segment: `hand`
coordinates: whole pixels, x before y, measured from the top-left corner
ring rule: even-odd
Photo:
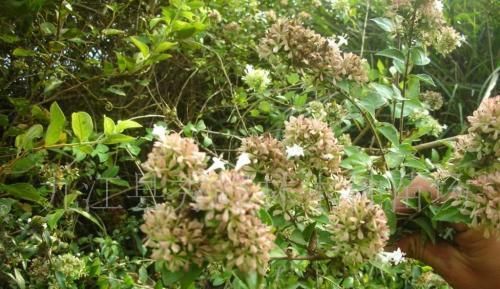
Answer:
[[[500,235],[498,232],[489,238],[485,238],[483,232],[478,230],[472,229],[463,224],[451,224],[457,232],[452,243],[447,241],[439,240],[434,244],[423,239],[421,235],[417,234],[408,235],[397,241],[396,246],[398,246],[411,258],[417,259],[431,266],[455,289],[498,289],[500,286]],[[417,192],[429,192],[435,198],[439,197],[439,192],[433,187],[429,181],[421,177],[416,177],[404,192],[407,197],[415,196]],[[395,209],[397,213],[407,214],[412,211],[401,203],[401,198],[397,197],[395,201]]]

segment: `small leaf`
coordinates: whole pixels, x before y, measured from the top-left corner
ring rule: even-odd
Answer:
[[[267,224],[267,225],[271,226],[273,225],[273,221],[271,216],[267,211],[266,209],[262,208],[259,211],[259,217],[263,223]]]
[[[130,120],[119,120],[116,126],[116,132],[118,133],[122,133],[124,130],[134,128],[141,128],[142,126],[142,125],[134,121]]]
[[[400,61],[404,63],[405,59],[404,61],[405,56],[404,55],[400,50],[392,48],[388,48],[375,54],[377,55],[386,57],[394,59]]]
[[[125,31],[117,29],[109,28],[107,29],[103,29],[101,32],[102,34],[107,35],[118,35],[125,34]]]
[[[383,122],[385,123],[379,123],[377,127],[377,130],[389,140],[395,146],[399,144],[399,134],[397,130],[392,124]]]
[[[426,83],[427,83],[433,86],[436,86],[431,76],[430,76],[426,74],[415,74],[417,75],[412,75],[410,76],[415,77]]]
[[[47,94],[52,91],[59,87],[63,82],[62,80],[55,78],[50,78],[45,84],[44,93]]]
[[[115,124],[114,122],[111,118],[104,116],[103,124],[104,128],[104,134],[108,136],[114,133],[115,133],[116,129],[115,128]]]
[[[140,51],[145,58],[147,58],[149,55],[149,48],[146,44],[142,42],[136,37],[132,36],[130,38],[133,43]]]
[[[448,206],[441,207],[432,218],[434,221],[438,221],[454,223],[464,223],[466,224],[471,222],[470,217],[462,214],[459,210],[461,209],[451,205],[446,205]]]
[[[425,53],[425,51],[420,47],[413,47],[410,52],[410,56],[411,60],[415,65],[424,66],[430,63],[430,60]]]
[[[35,54],[37,53],[32,50],[25,49],[23,48],[15,48],[12,53],[14,56],[21,57],[27,57],[37,55]]]
[[[389,19],[384,17],[377,17],[379,18],[370,19],[374,22],[382,29],[387,32],[391,32],[395,30],[395,26],[393,22]]]
[[[79,214],[89,220],[95,224],[104,232],[106,232],[105,228],[104,227],[95,217],[91,215],[86,211],[83,210],[79,208],[69,208],[68,210]]]
[[[48,227],[51,229],[55,229],[57,225],[58,222],[63,215],[65,211],[64,209],[58,209],[53,213],[46,215],[45,219],[46,219]]]
[[[107,136],[103,142],[105,144],[114,144],[130,142],[136,139],[134,137],[122,134],[113,134],[108,136]]]
[[[84,112],[78,112],[72,114],[72,129],[75,135],[80,141],[81,142],[87,141],[88,139],[91,135],[93,131],[93,124],[91,116],[88,113]]]
[[[26,287],[24,278],[17,268],[14,269],[15,280],[20,289],[25,289]]]
[[[55,101],[50,108],[50,122],[46,132],[45,139],[45,145],[51,145],[57,143],[64,128],[66,119],[64,114],[58,104]]]
[[[433,228],[431,222],[427,218],[423,217],[419,217],[419,218],[412,220],[412,221],[420,227],[426,235],[431,241],[434,245],[436,242],[436,233]]]
[[[7,198],[0,198],[0,218],[2,218],[8,214],[9,214],[13,204],[17,202],[13,199]]]
[[[158,46],[156,46],[154,51],[157,53],[160,53],[170,49],[173,47],[177,45],[177,43],[175,42],[163,41],[165,42],[161,42]]]

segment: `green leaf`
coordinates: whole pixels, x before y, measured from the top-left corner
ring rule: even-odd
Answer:
[[[112,134],[115,133],[116,130],[114,121],[111,118],[104,116],[103,124],[104,128],[104,133],[107,137],[108,136]]]
[[[307,94],[301,94],[303,95],[299,95],[294,98],[294,106],[297,108],[303,107],[307,101]]]
[[[273,221],[271,216],[267,211],[266,209],[262,208],[259,211],[259,217],[262,221],[264,223],[270,226],[274,225],[273,224]]]
[[[170,49],[178,44],[175,42],[163,41],[165,42],[162,42],[158,45],[156,46],[154,50],[156,53],[160,53]]]
[[[122,90],[116,87],[108,87],[106,90],[114,94],[121,96],[126,96],[126,93]]]
[[[145,58],[147,58],[148,57],[150,52],[149,51],[149,47],[144,43],[140,41],[137,37],[134,36],[130,37],[130,38],[133,43],[140,51]]]
[[[130,120],[118,120],[116,127],[116,132],[118,133],[122,133],[124,130],[134,128],[141,128],[142,126],[142,125],[134,121]]]
[[[430,60],[425,53],[425,51],[420,47],[415,47],[411,49],[410,54],[410,58],[411,60],[415,65],[424,66],[430,63]]]
[[[292,85],[293,85],[299,82],[300,80],[300,76],[296,73],[291,73],[286,76],[287,82]]]
[[[434,245],[436,242],[436,233],[431,224],[430,220],[423,216],[416,219],[413,219],[412,222],[413,222],[419,226],[426,235],[432,242]]]
[[[45,84],[44,93],[47,94],[52,91],[59,87],[63,82],[62,80],[56,78],[52,78],[45,82]]]
[[[454,206],[448,205],[440,208],[432,218],[434,221],[438,221],[454,223],[463,223],[467,224],[471,221],[469,216],[464,215],[460,213],[460,209]]]
[[[0,198],[0,218],[2,218],[8,214],[11,210],[13,204],[17,202],[13,199],[7,198]]]
[[[87,141],[88,139],[91,135],[93,131],[93,124],[91,116],[88,113],[84,112],[78,112],[72,114],[72,129],[75,135],[80,141],[81,142]]]
[[[430,76],[426,74],[414,74],[416,75],[411,75],[411,77],[415,77],[424,82],[429,84],[433,86],[436,86],[431,76]]]
[[[350,276],[346,278],[345,278],[343,282],[342,283],[342,288],[353,288],[354,284],[354,278]]]
[[[37,53],[32,50],[25,49],[23,48],[15,48],[12,53],[14,56],[21,57],[26,57],[35,56],[36,54]]]
[[[107,29],[103,29],[101,32],[102,34],[107,35],[118,35],[125,34],[125,31],[117,29],[109,28]]]
[[[14,271],[15,280],[20,289],[25,289],[26,287],[24,278],[17,268],[15,268]]]
[[[28,150],[33,148],[33,141],[38,138],[42,137],[43,133],[43,128],[40,124],[36,124],[31,127],[23,134],[19,135],[16,139],[16,147]]]
[[[50,122],[46,132],[45,139],[45,145],[51,145],[57,143],[64,128],[66,120],[65,116],[58,104],[55,101],[50,108]]]
[[[106,137],[103,142],[105,144],[114,144],[130,142],[136,139],[134,137],[122,134],[113,134]]]
[[[184,273],[181,278],[180,281],[181,288],[184,289],[190,288],[190,286],[200,275],[202,271],[203,270],[199,267],[195,265],[191,265],[191,268],[190,266],[189,271],[185,272]]]
[[[0,184],[0,189],[5,192],[12,196],[17,198],[35,202],[38,203],[42,203],[43,199],[40,195],[36,188],[32,185],[28,183],[17,183],[13,184]]]
[[[104,232],[106,232],[105,228],[95,217],[91,215],[86,211],[83,210],[79,208],[68,208],[68,210],[76,213],[81,215],[82,216],[95,224]]]
[[[377,55],[386,57],[394,59],[400,61],[404,63],[405,59],[404,61],[405,56],[404,55],[400,50],[393,48],[390,48],[386,49],[375,54]]]
[[[380,28],[387,32],[391,32],[395,30],[395,26],[393,22],[389,19],[384,17],[380,17],[376,18],[370,20],[374,22],[380,27]]]
[[[46,219],[48,227],[51,229],[55,229],[57,225],[58,222],[63,215],[65,211],[64,209],[57,209],[55,212],[50,214],[46,215],[45,219]]]
[[[389,123],[382,122],[377,124],[377,130],[385,137],[395,146],[399,144],[399,134],[397,130],[393,125]]]

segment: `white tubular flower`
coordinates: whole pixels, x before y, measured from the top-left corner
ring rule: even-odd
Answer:
[[[290,159],[290,158],[304,156],[304,151],[302,147],[297,144],[294,144],[294,145],[286,147],[287,158]]]
[[[152,135],[158,139],[161,140],[167,135],[167,131],[165,127],[158,125],[155,124],[152,131]]]
[[[344,35],[337,36],[338,41],[337,43],[338,47],[341,47],[343,45],[347,45],[348,43],[348,39],[346,34],[342,34]]]
[[[238,158],[235,168],[235,170],[238,170],[249,164],[251,164],[250,155],[247,153],[242,153]]]
[[[218,169],[225,170],[225,165],[226,163],[220,158],[216,157],[212,157],[212,164],[209,168],[205,170],[205,173],[208,173],[214,171]]]
[[[399,247],[398,249],[392,252],[382,252],[378,255],[381,261],[385,263],[391,263],[395,265],[397,265],[401,263],[406,261],[405,257],[403,257],[407,254],[404,252],[403,253]]]

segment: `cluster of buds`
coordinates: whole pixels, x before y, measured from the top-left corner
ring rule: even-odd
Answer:
[[[500,130],[500,95],[484,100],[476,111],[468,119],[470,126],[467,134],[460,137],[455,146],[456,150],[451,171],[458,175],[458,178],[461,182],[452,195],[454,199],[453,205],[459,208],[461,213],[472,218],[471,226],[483,229],[487,237],[493,232],[500,230],[500,164],[498,160],[500,156],[500,144],[499,140]]]
[[[274,244],[274,237],[269,227],[261,222],[257,214],[263,203],[263,192],[252,181],[236,170],[216,172],[206,169],[205,155],[191,139],[182,138],[179,134],[162,135],[143,165],[147,172],[146,177],[156,177],[160,179],[159,185],[168,189],[169,182],[173,179],[180,192],[184,192],[181,201],[174,199],[146,211],[144,215],[145,223],[140,227],[147,236],[146,245],[153,249],[152,258],[158,260],[164,260],[171,271],[188,270],[193,263],[200,266],[207,262],[216,262],[224,264],[226,268],[236,268],[243,272],[258,272],[263,275],[267,269],[267,264],[270,258],[269,253]]]
[[[366,60],[362,59],[357,55],[350,53],[342,53],[337,43],[331,41],[312,30],[304,27],[298,20],[278,19],[269,29],[265,37],[259,42],[258,51],[262,58],[266,58],[275,53],[280,51],[284,52],[294,65],[312,70],[312,71],[321,75],[327,75],[337,79],[347,78],[359,82],[365,82],[369,79],[365,68]]]
[[[355,266],[375,257],[384,249],[389,236],[389,229],[387,225],[387,219],[383,210],[363,195],[358,194],[349,198],[342,198],[337,206],[331,212],[329,216],[330,221],[327,227],[334,245],[329,251],[330,255],[341,257],[344,264],[348,266]]]
[[[279,141],[269,134],[265,134],[262,136],[252,136],[244,139],[240,148],[240,152],[249,156],[250,163],[242,169],[245,173],[257,181],[263,182],[271,187],[271,196],[274,200],[284,205],[285,209],[292,208],[297,206],[301,207],[304,211],[317,214],[320,200],[320,194],[313,189],[306,186],[304,181],[315,176],[307,175],[307,171],[299,169],[294,162],[303,155],[302,148],[297,146],[287,148]]]
[[[199,149],[192,139],[181,137],[179,133],[165,134],[159,136],[159,141],[155,142],[152,150],[148,155],[147,161],[142,164],[145,174],[142,180],[147,183],[152,182],[159,185],[162,189],[167,198],[174,199],[178,196],[180,188],[189,185],[194,185],[206,166],[206,154],[199,151]]]
[[[493,173],[481,175],[468,181],[469,190],[463,189],[455,197],[456,199],[453,203],[453,205],[461,208],[461,213],[472,218],[471,226],[484,230],[485,236],[488,237],[494,233],[500,231],[500,172],[498,171]]]
[[[421,101],[430,109],[428,110],[434,111],[439,110],[443,105],[444,104],[443,97],[440,92],[430,91],[424,91],[420,96]]]
[[[148,237],[145,245],[153,248],[152,259],[166,260],[170,270],[175,271],[183,269],[188,270],[192,263],[202,266],[205,262],[220,262],[230,269],[234,267],[243,272],[258,272],[263,275],[267,269],[267,264],[270,258],[269,254],[274,245],[274,237],[269,227],[261,222],[257,214],[263,202],[263,194],[258,186],[235,170],[217,173],[211,172],[201,177],[199,188],[192,197],[192,201],[187,201],[183,206],[175,208],[170,204],[161,204],[147,211],[144,216],[145,224],[141,227]]]
[[[298,145],[304,149],[304,157],[302,160],[307,163],[307,166],[316,170],[328,176],[338,173],[340,170],[340,163],[343,152],[343,148],[338,142],[329,126],[325,122],[315,119],[305,117],[301,115],[297,117],[291,117],[285,124],[285,133],[283,141],[285,145]]]
[[[349,187],[349,181],[341,175],[340,162],[342,154],[342,147],[327,124],[319,119],[307,118],[302,115],[298,117],[291,117],[285,125],[284,139],[280,141],[268,134],[261,136],[254,136],[244,139],[239,150],[241,154],[248,157],[248,164],[241,169],[257,181],[262,181],[271,186],[272,201],[280,204],[285,210],[299,208],[307,215],[315,215],[321,212],[321,204],[324,196],[322,192],[334,196]]]
[[[466,174],[470,176],[476,174],[476,171],[483,171],[490,172],[498,170],[498,159],[500,155],[500,95],[490,98],[484,100],[476,111],[474,111],[473,115],[468,117],[470,125],[467,135],[461,136],[456,145],[456,149],[457,153],[456,160],[459,161],[467,160],[471,158],[474,160],[474,165],[458,166],[468,170]]]
[[[464,37],[458,33],[455,29],[447,24],[443,14],[443,3],[439,0],[393,0],[393,7],[398,16],[400,21],[413,21],[410,23],[400,25],[406,27],[414,27],[413,32],[416,32],[418,38],[424,45],[428,47],[432,46],[437,51],[445,56],[461,45],[464,41]]]

